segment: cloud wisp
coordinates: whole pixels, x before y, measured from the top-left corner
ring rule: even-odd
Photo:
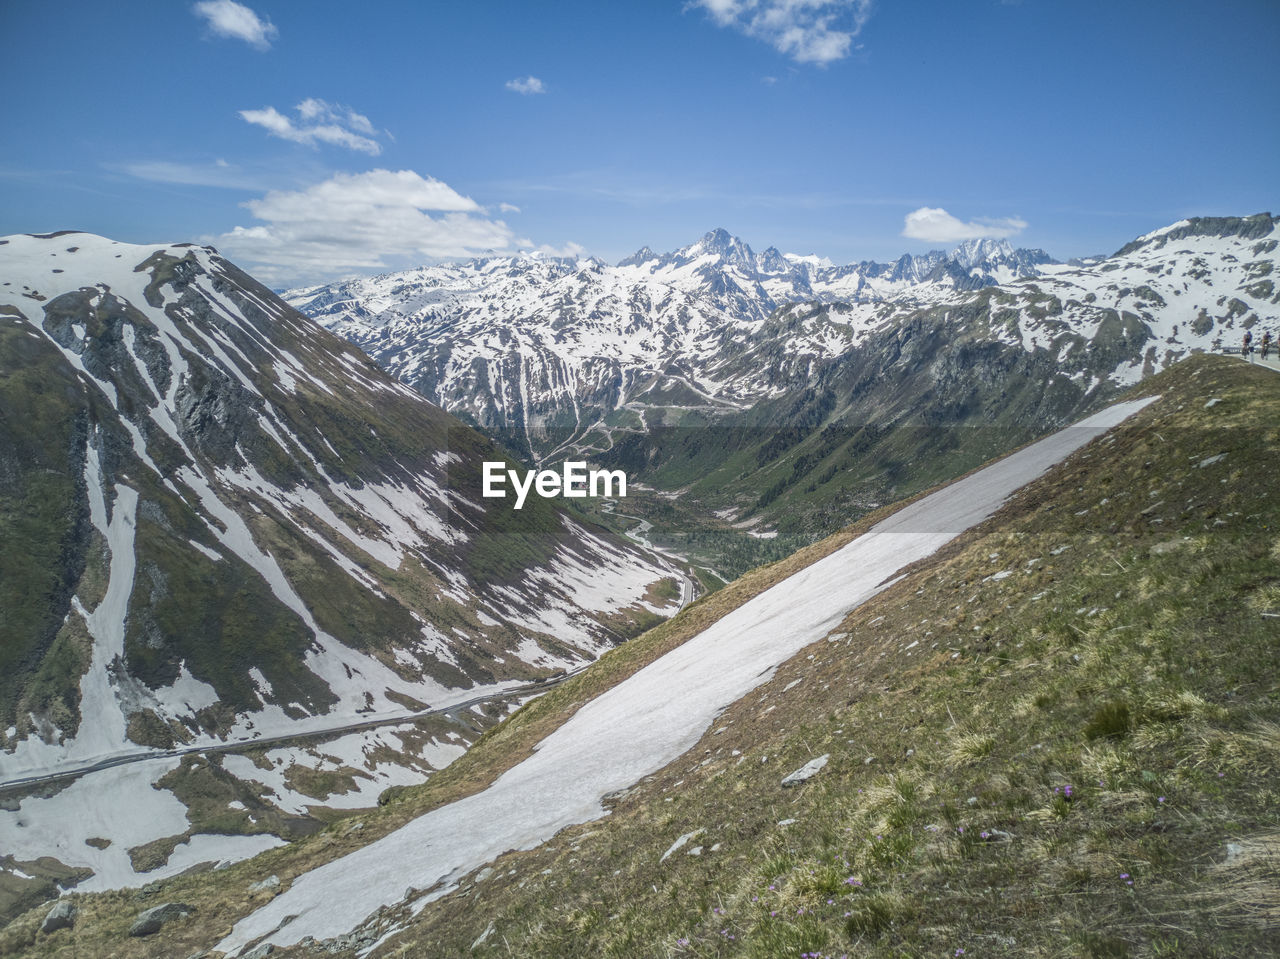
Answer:
[[[254,110],[242,110],[238,113],[246,122],[262,127],[271,135],[286,140],[312,146],[322,143],[339,146],[375,156],[381,153],[381,146],[374,137],[375,131],[368,118],[347,107],[338,106],[316,98],[308,98],[296,106],[297,120],[292,119],[270,106]]]
[[[532,95],[543,94],[547,93],[544,81],[531,75],[525,77],[512,79],[505,83],[505,89],[524,95]]]
[[[938,243],[952,243],[981,238],[1003,239],[1018,234],[1028,226],[1027,222],[1017,217],[996,218],[980,218],[970,221],[963,221],[941,208],[922,207],[906,215],[902,237]]]
[[[359,174],[338,174],[300,191],[272,191],[244,205],[260,223],[252,226],[239,226],[213,240],[233,255],[255,265],[255,272],[271,283],[294,284],[335,278],[345,273],[383,269],[431,259],[472,256],[489,249],[501,250],[529,243],[518,239],[502,220],[491,219],[473,199],[462,195],[440,180],[411,171],[377,169]]]
[[[219,37],[238,39],[261,51],[267,51],[278,34],[278,29],[267,19],[262,18],[250,8],[233,0],[203,0],[192,6],[193,13],[205,20],[212,34]]]
[[[689,6],[704,9],[715,23],[768,43],[781,53],[800,63],[812,63],[824,66],[849,55],[853,42],[871,16],[874,0],[691,0]]]
[[[136,161],[107,169],[118,170],[134,178],[151,182],[187,186],[213,187],[237,190],[253,190],[266,189],[265,177],[259,174],[252,174],[219,158],[211,163],[195,163],[160,160]]]

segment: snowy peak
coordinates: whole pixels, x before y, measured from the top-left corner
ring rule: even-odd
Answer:
[[[1188,321],[1171,318],[1194,299],[1194,310],[1229,320],[1226,289],[1242,304],[1262,303],[1265,263],[1247,278],[1223,256],[1229,252],[1241,263],[1267,256],[1244,237],[1270,235],[1271,219],[1262,217],[1182,222],[1139,240],[1133,256],[1074,265],[1056,264],[1043,250],[1015,248],[1005,240],[973,240],[952,249],[838,266],[813,256],[785,255],[772,246],[759,253],[725,229],[716,229],[677,251],[657,254],[647,246],[615,267],[571,271],[544,263],[488,273],[468,265],[449,265],[361,281],[355,289],[318,288],[286,294],[289,300],[327,326],[361,345],[402,379],[483,428],[501,430],[516,447],[536,457],[555,453],[566,442],[605,451],[636,429],[679,422],[696,409],[718,416],[805,387],[819,368],[865,343],[870,334],[921,310],[958,305],[989,289],[1027,303],[1026,328],[1050,326],[1035,303],[1037,285],[1083,276],[1075,325],[1097,328],[1108,303],[1145,317],[1160,306],[1147,291],[1157,290],[1169,313],[1167,350],[1186,349]],[[1179,235],[1205,250],[1207,276],[1221,273],[1222,285],[1211,290],[1165,289],[1148,274],[1170,251],[1160,246]],[[1115,373],[1120,353],[1103,352],[1111,366],[1095,371],[1100,383]],[[1009,330],[1007,336],[1029,346],[1051,340]],[[1187,262],[1173,257],[1161,270],[1187,271]],[[1210,345],[1217,333],[1194,341],[1196,349]]]
[[[732,235],[722,228],[716,228],[706,234],[697,242],[679,250],[676,255],[686,261],[696,260],[708,254],[713,255],[724,265],[736,267],[754,272],[755,257],[750,247],[737,237]]]
[[[638,266],[648,262],[659,258],[649,246],[645,245],[635,253],[630,256],[618,262],[617,266],[621,267],[634,266]]]
[[[1135,252],[1143,248],[1160,249],[1169,243],[1192,237],[1200,237],[1254,241],[1267,240],[1275,234],[1276,220],[1268,211],[1246,217],[1198,217],[1181,220],[1168,226],[1144,235],[1121,248],[1115,256],[1120,256]]]
[[[950,254],[950,258],[968,270],[987,261],[1008,259],[1014,256],[1014,249],[1005,239],[978,238],[965,241]]]

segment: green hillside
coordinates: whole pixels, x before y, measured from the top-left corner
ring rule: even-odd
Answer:
[[[1280,448],[1280,375],[1227,358],[1198,356],[1146,381],[1139,391],[1161,399],[1014,496],[1006,507],[850,614],[832,635],[781,666],[772,680],[730,708],[694,749],[613,801],[608,818],[566,830],[536,850],[507,854],[416,915],[406,906],[383,912],[332,954],[351,954],[394,926],[400,929],[374,956],[1235,956],[1280,954],[1280,825],[1276,817],[1280,736],[1280,505],[1272,475]],[[283,881],[382,835],[426,809],[483,787],[584,702],[790,571],[847,542],[868,520],[775,567],[760,569],[605,657],[579,677],[526,706],[424,786],[390,793],[356,833],[348,821],[224,871],[180,877],[147,889],[73,898],[82,910],[75,929],[46,936],[36,930],[47,908],[31,911],[0,934],[0,953],[27,956],[186,956],[208,948],[271,892],[248,893],[249,883],[275,873]],[[192,903],[198,911],[145,941],[123,935],[138,910],[168,900]],[[786,790],[781,778],[823,754],[830,761],[809,783]],[[303,945],[271,955],[331,954]]]

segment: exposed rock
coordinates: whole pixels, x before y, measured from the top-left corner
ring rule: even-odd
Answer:
[[[326,940],[321,945],[322,949],[329,954],[335,954],[356,952],[371,947],[377,940],[377,936],[371,932],[365,931],[358,931]]]
[[[679,837],[668,849],[661,858],[660,862],[664,861],[675,852],[681,848],[692,839],[705,832],[705,828],[700,828]]]
[[[268,942],[259,945],[243,955],[242,959],[261,959],[272,954],[275,950],[275,946]]]
[[[484,943],[492,934],[495,929],[495,925],[494,921],[490,921],[486,928],[472,944],[470,949],[474,950]]]
[[[829,759],[829,753],[813,759],[781,780],[781,785],[785,788],[793,787],[805,783],[816,775],[827,763]]]
[[[255,893],[265,891],[275,892],[279,890],[281,882],[278,876],[273,874],[262,880],[251,884],[249,888],[249,893]]]
[[[148,909],[139,914],[130,928],[128,935],[135,937],[139,937],[151,935],[160,930],[166,924],[174,920],[182,918],[195,912],[195,907],[186,904],[169,902]]]
[[[41,932],[48,934],[61,929],[73,927],[77,911],[76,906],[67,900],[63,900],[55,904],[46,916],[41,925]]]

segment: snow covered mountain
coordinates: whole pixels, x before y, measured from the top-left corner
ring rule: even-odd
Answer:
[[[861,263],[842,267],[769,249],[759,254],[721,229],[676,252],[659,255],[646,247],[612,268],[594,259],[560,259],[529,255],[473,260],[288,292],[286,300],[368,351],[379,364],[452,411],[536,457],[553,458],[571,449],[608,450],[625,434],[735,414],[810,386],[821,369],[847,362],[879,335],[891,335],[927,315],[964,317],[947,335],[1017,346],[1031,356],[1045,350],[1061,376],[1099,398],[1192,350],[1221,348],[1246,325],[1276,317],[1276,298],[1269,277],[1277,261],[1274,218],[1260,216],[1187,220],[1143,237],[1107,259],[1058,265],[1040,250],[1013,250],[1006,241],[970,240],[952,252],[903,257],[891,264]]]
[[[586,662],[679,607],[681,576],[664,561],[582,523],[537,497],[516,514],[507,501],[481,499],[480,462],[500,458],[492,443],[384,373],[357,349],[313,324],[208,247],[134,247],[81,232],[0,238],[0,765],[2,782],[92,767],[116,758],[327,730],[454,704],[517,687]],[[175,869],[206,841],[220,858],[254,851],[200,833],[197,813],[152,784],[195,765],[170,758],[126,776],[122,768],[5,811],[6,854],[48,855],[96,874],[95,882],[126,884],[156,861]],[[457,754],[467,726],[405,728],[398,748],[370,733],[312,753],[288,749],[274,760],[215,763],[223,785],[240,780],[218,833],[269,833],[313,804],[371,804],[386,785],[413,780]],[[59,818],[56,807],[80,790],[111,823]],[[170,838],[165,854],[138,853],[148,841]],[[320,767],[330,774],[327,786],[302,775]]]
[[[719,228],[680,250],[659,255],[646,247],[612,267],[594,258],[549,258],[535,254],[479,259],[286,292],[285,299],[312,318],[367,350],[382,366],[461,417],[503,435],[512,446],[542,458],[553,456],[567,444],[607,449],[611,432],[680,421],[683,410],[732,412],[788,388],[787,376],[848,349],[855,342],[849,322],[839,321],[765,342],[759,326],[781,307],[792,303],[857,304],[866,311],[881,303],[921,306],[951,295],[1032,274],[1052,261],[1041,250],[1014,250],[1005,243],[966,244],[949,255],[938,251],[885,264],[870,262],[842,266],[768,249],[760,253]],[[793,359],[789,373],[753,369],[744,359],[754,348],[773,344]]]

